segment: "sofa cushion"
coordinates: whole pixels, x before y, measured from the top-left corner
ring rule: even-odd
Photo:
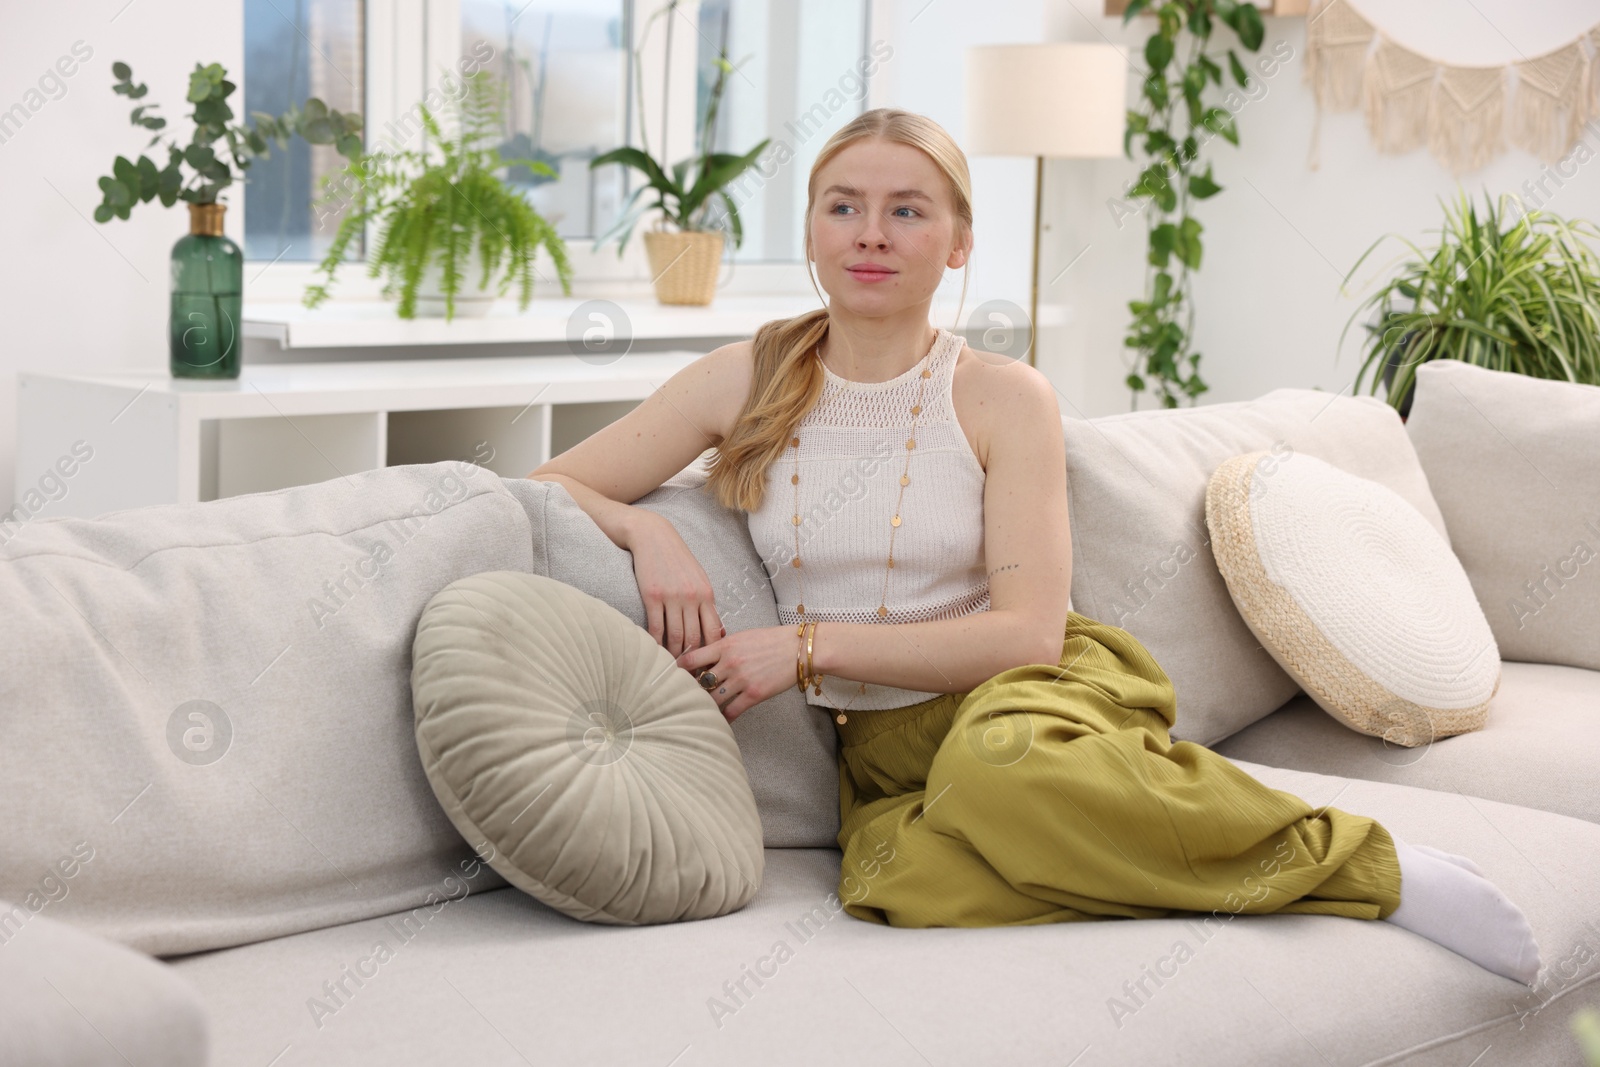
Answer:
[[[1246,764],[1247,771],[1310,802],[1373,815],[1408,841],[1436,845],[1470,857],[1526,911],[1544,955],[1547,973],[1532,990],[1388,922],[1308,915],[1167,918],[993,928],[903,929],[854,920],[836,898],[841,858],[835,849],[770,851],[761,891],[742,911],[701,923],[618,929],[581,924],[518,894],[499,891],[460,899],[402,939],[395,916],[177,961],[180,972],[203,990],[215,1022],[218,1063],[267,1063],[289,1044],[297,1066],[461,1062],[748,1064],[1127,1064],[1244,1067],[1334,1063],[1506,1067],[1573,1061],[1566,1018],[1600,975],[1600,826],[1544,812],[1389,784],[1352,781]]]
[[[499,570],[456,580],[431,598],[417,626],[412,677],[417,745],[428,780],[452,821],[490,866],[518,888],[573,918],[628,926],[709,918],[744,906],[760,884],[763,856],[759,815],[731,728],[709,693],[641,628],[602,601],[547,576]]]
[[[1317,772],[1398,783],[1467,794],[1600,822],[1600,788],[1596,787],[1600,745],[1600,672],[1579,668],[1507,661],[1483,728],[1474,732],[1441,739],[1421,748],[1403,748],[1344,729],[1302,694],[1268,717],[1211,747],[1226,756]]]
[[[531,537],[525,513],[495,475],[469,464],[442,463],[383,468],[298,487],[195,504],[143,507],[97,517],[34,520],[0,549],[0,811],[0,897],[24,896],[82,841],[95,854],[52,910],[60,918],[159,956],[242,943],[385,913],[423,901],[470,851],[438,805],[416,757],[409,680],[413,630],[427,600],[455,578],[493,569],[531,569]]]
[[[1493,637],[1462,568],[1441,535],[1409,504],[1382,484],[1355,477],[1309,454],[1279,458],[1258,450],[1223,462],[1211,477],[1206,496],[1206,517],[1216,561],[1243,620],[1281,667],[1334,719],[1352,730],[1411,747],[1481,727],[1502,669]]]
[[[1483,607],[1504,658],[1600,669],[1600,387],[1495,371],[1457,360],[1432,360],[1417,367],[1415,397],[1406,426],[1448,528],[1451,542]]]
[[[731,725],[753,787],[767,847],[825,847],[834,845],[839,828],[837,741],[831,720],[808,706],[798,687],[790,687],[742,713]],[[752,541],[743,514],[723,507],[703,488],[709,475],[699,460],[634,504],[670,519],[705,571],[715,591],[717,610],[728,632],[779,625],[769,574]],[[534,571],[570,585],[609,604],[644,629],[647,621],[629,553],[613,544],[559,482],[510,477],[504,482],[528,510],[534,537]]]
[[[128,1064],[160,1064],[164,1067],[204,1067],[208,1062],[208,1019],[199,994],[185,977],[146,955],[53,919],[25,900],[0,902],[0,1064],[34,1067],[122,1067]]]
[[[1126,629],[1145,645],[1170,676],[1179,699],[1174,738],[1211,744],[1272,712],[1298,691],[1297,683],[1265,651],[1239,615],[1214,560],[1205,523],[1204,498],[1209,477],[1224,460],[1244,452],[1266,450],[1279,457],[1303,452],[1396,491],[1445,537],[1445,527],[1397,412],[1374,397],[1345,397],[1307,389],[1277,389],[1255,400],[1130,413],[1087,420],[1064,417],[1073,548],[1072,598],[1075,610],[1100,622]]]

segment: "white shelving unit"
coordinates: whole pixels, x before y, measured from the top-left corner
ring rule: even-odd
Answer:
[[[74,467],[63,496],[48,503],[43,515],[88,517],[147,504],[194,502],[306,484],[387,465],[455,459],[475,462],[506,477],[520,477],[625,413],[702,352],[677,351],[608,357],[548,356],[245,365],[238,380],[210,382],[171,378],[165,367],[94,375],[19,373],[16,481],[19,498],[50,471]],[[80,460],[86,445],[93,458]]]

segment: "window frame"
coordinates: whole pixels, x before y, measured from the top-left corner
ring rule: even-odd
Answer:
[[[364,137],[384,128],[425,96],[429,85],[437,86],[438,68],[454,64],[461,51],[460,0],[366,0],[365,17]],[[637,90],[629,81],[628,91],[643,94],[643,116],[630,106],[626,143],[638,145],[637,125],[643,121],[650,145],[660,153],[663,87],[660,70],[670,46],[672,82],[667,97],[667,158],[680,159],[693,151],[699,7],[699,0],[680,0],[672,33],[655,32],[641,58],[643,77]],[[591,238],[568,239],[568,252],[573,268],[573,297],[644,296],[652,292],[648,263],[637,231],[620,258],[614,243],[595,249]],[[247,295],[252,302],[299,303],[308,285],[321,278],[316,261],[264,261],[245,261]],[[811,286],[803,262],[725,263],[719,293],[811,293]],[[368,278],[364,261],[351,261],[339,266],[331,299],[381,300],[382,278]],[[624,21],[635,42],[652,13],[668,6],[669,0],[631,0],[632,16]],[[560,298],[560,288],[553,278],[535,285],[535,299]],[[375,226],[368,224],[366,248],[374,247]]]

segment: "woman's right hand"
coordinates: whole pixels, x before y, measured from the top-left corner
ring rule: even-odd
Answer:
[[[709,578],[669,519],[640,508],[628,536],[628,544],[650,634],[676,658],[688,651],[725,636],[725,630],[716,609],[714,592]]]

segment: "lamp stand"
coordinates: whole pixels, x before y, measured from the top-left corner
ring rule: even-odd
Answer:
[[[1039,332],[1038,306],[1039,298],[1040,254],[1042,219],[1042,192],[1044,168],[1044,156],[1036,156],[1031,283],[1031,294],[1029,314],[1030,345],[1028,351],[1029,366],[1037,367],[1037,356]]]

